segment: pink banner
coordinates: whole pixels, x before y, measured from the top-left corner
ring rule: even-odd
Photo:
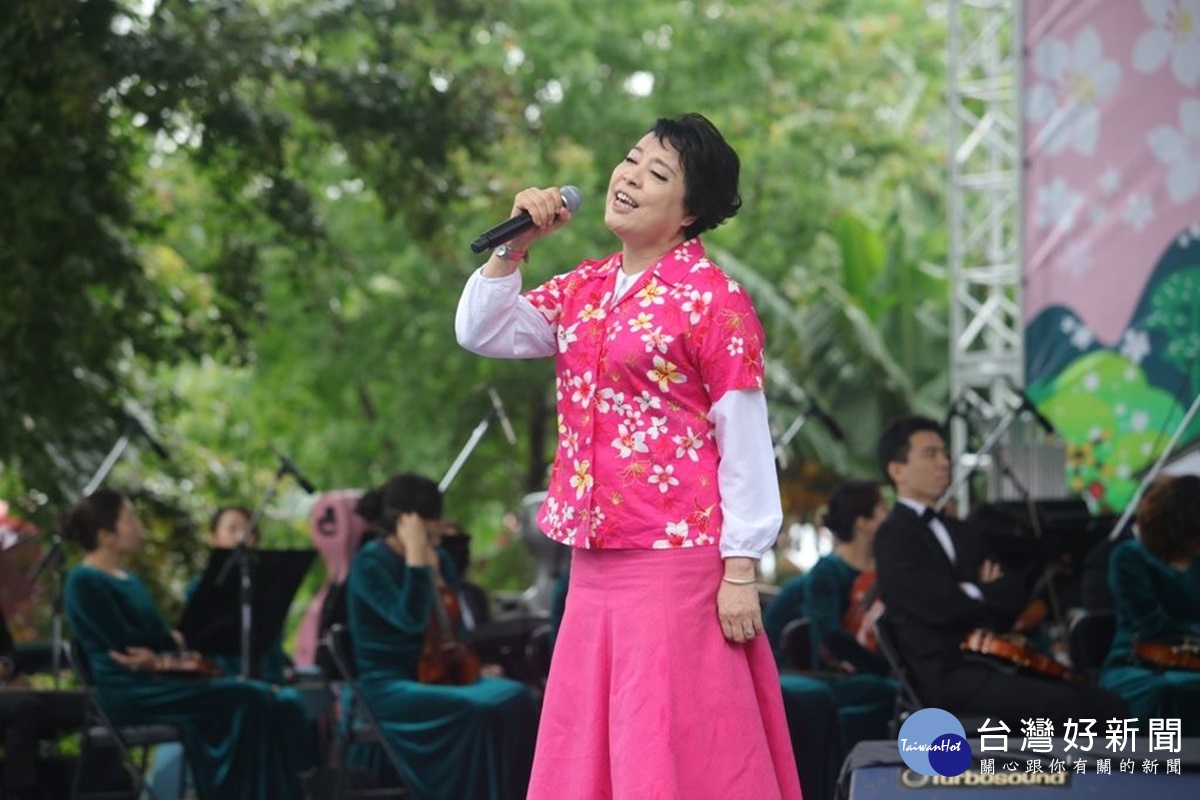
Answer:
[[[1119,507],[1131,493],[1137,478],[1200,389],[1200,0],[1025,0],[1023,88],[1024,141],[1023,236],[1027,382],[1077,451],[1072,484],[1102,506]]]

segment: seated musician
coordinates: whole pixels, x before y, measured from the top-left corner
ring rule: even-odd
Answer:
[[[211,517],[207,542],[210,548],[233,550],[242,542],[243,536],[252,516],[249,510],[240,506],[225,506],[218,509]],[[288,680],[291,669],[291,661],[283,650],[283,631],[262,654],[254,676],[272,684],[282,684]],[[241,661],[238,655],[211,656],[212,661],[224,674],[235,676],[241,673]],[[247,539],[247,546],[253,548],[259,545],[259,532],[256,528]],[[200,580],[198,576],[189,585],[187,591],[189,598],[195,590]]]
[[[156,797],[179,797],[183,793],[179,784],[181,777],[187,787],[194,785],[189,772],[180,769],[179,761],[185,757],[182,747],[173,743],[157,746],[154,755],[154,763],[147,780]],[[212,549],[234,550],[242,542],[244,533],[253,515],[246,507],[232,505],[219,508],[210,518],[206,543]],[[275,685],[287,683],[291,677],[291,661],[282,650],[283,631],[261,655],[254,677]],[[206,658],[224,675],[237,676],[241,674],[241,656],[212,654]],[[185,598],[190,601],[201,581],[201,576],[197,576],[185,587]],[[247,546],[253,548],[259,544],[259,532],[256,528],[246,540]],[[237,591],[236,583],[229,582],[229,591]]]
[[[874,641],[873,620],[879,610],[875,574],[874,541],[877,530],[888,512],[877,483],[866,481],[850,481],[835,488],[830,497],[828,512],[823,523],[836,539],[833,552],[821,558],[809,571],[804,610],[811,622],[817,654],[822,666],[850,673],[890,674],[890,669]]]
[[[1116,634],[1098,683],[1127,700],[1137,718],[1182,718],[1183,736],[1200,736],[1200,643],[1200,531],[1200,476],[1184,475],[1152,485],[1136,511],[1138,538],[1120,543],[1113,551],[1109,565],[1109,583],[1116,607]]]
[[[302,707],[293,697],[276,693],[267,683],[229,678],[198,679],[177,677],[160,669],[180,647],[180,638],[165,625],[143,583],[127,569],[127,561],[141,549],[144,532],[126,496],[103,488],[78,502],[65,524],[65,534],[87,551],[80,565],[71,571],[66,584],[66,611],[72,633],[89,665],[99,700],[116,725],[166,723],[180,727],[197,794],[202,800],[300,797],[300,775],[315,767],[315,752]]]
[[[524,797],[531,767],[536,723],[533,698],[525,684],[499,677],[478,677],[478,661],[471,670],[471,654],[453,646],[461,633],[453,591],[458,579],[449,557],[432,546],[429,527],[442,517],[442,497],[436,483],[424,477],[404,473],[362,496],[356,509],[361,516],[376,523],[382,534],[362,547],[351,564],[345,595],[353,653],[360,687],[403,763],[407,778],[418,798],[473,798],[497,800]]]
[[[1038,565],[1024,574],[1006,573],[999,564],[986,558],[981,535],[962,522],[936,516],[935,505],[950,484],[951,466],[941,428],[933,419],[909,416],[892,424],[882,435],[876,447],[880,468],[896,489],[897,502],[877,532],[875,546],[878,583],[898,653],[923,703],[958,714],[999,718],[1015,730],[1021,719],[1047,718],[1060,723],[1068,718],[1097,720],[1095,731],[1104,731],[1104,719],[1126,716],[1127,704],[1106,690],[1031,673],[1005,671],[963,652],[962,646],[973,629],[1008,633],[1030,600]]]
[[[832,691],[844,744],[847,751],[860,740],[885,738],[893,712],[898,685],[874,641],[873,620],[881,607],[875,587],[873,542],[876,530],[888,512],[877,482],[853,480],[838,485],[830,496],[824,525],[837,539],[833,552],[821,558],[807,573],[790,580],[765,611],[764,625],[769,635],[779,633],[792,619],[807,618],[810,624],[812,664],[803,666],[818,669]]]

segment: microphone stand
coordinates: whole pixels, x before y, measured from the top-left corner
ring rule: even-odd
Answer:
[[[488,429],[491,423],[497,416],[497,410],[494,405],[484,416],[473,430],[470,436],[451,464],[438,484],[439,491],[444,493],[451,484],[454,479]]]
[[[1044,543],[1043,530],[1037,506],[1029,490],[1013,471],[1002,454],[1002,448],[998,448],[992,457],[1002,475],[1012,483],[1021,497],[1028,513],[1035,540]],[[1055,639],[1061,641],[1061,635],[1065,633],[1066,626],[1049,562],[1042,567],[1042,577],[1058,634]]]
[[[44,572],[48,572],[51,577],[52,635],[51,669],[53,678],[53,686],[57,690],[60,684],[60,674],[63,649],[63,615],[64,611],[63,570],[65,563],[65,557],[62,537],[57,531],[50,535],[51,544],[49,548],[29,573],[28,580],[32,583],[37,581]]]
[[[786,451],[787,446],[800,432],[808,421],[809,415],[807,410],[799,413],[795,419],[789,426],[776,440],[774,444],[774,451],[779,469],[786,469],[789,463]]]
[[[1121,531],[1134,514],[1147,487],[1159,476],[1167,460],[1200,407],[1200,393],[1193,400],[1188,410],[1160,455],[1151,468],[1144,476],[1121,516],[1107,538],[1109,542],[1114,542],[1119,536]]]
[[[268,506],[273,500],[283,477],[288,472],[286,464],[281,461],[280,465],[242,533],[241,538],[226,561],[216,579],[217,586],[224,585],[229,573],[236,563],[239,571],[240,643],[240,676],[244,679],[250,678],[252,673],[251,654],[251,644],[253,625],[253,569],[255,557],[250,545],[251,539]]]
[[[976,462],[968,469],[958,471],[951,483],[935,503],[935,511],[941,512],[959,489],[975,472],[979,466],[979,459],[984,456],[989,456],[996,445],[1014,423],[1020,410],[1009,410],[983,442],[976,454]]]

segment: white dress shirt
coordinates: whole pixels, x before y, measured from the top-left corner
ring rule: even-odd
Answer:
[[[948,530],[940,518],[934,516],[927,524],[952,564],[956,564],[956,553],[952,539]],[[982,601],[983,597],[982,591],[976,584],[964,581],[959,583],[960,589],[966,594],[973,599]],[[904,497],[898,497],[897,501],[911,508],[919,517],[923,517],[927,507],[919,501]]]

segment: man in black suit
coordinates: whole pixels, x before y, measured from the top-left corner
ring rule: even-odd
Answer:
[[[1096,719],[1094,731],[1102,736],[1107,719],[1129,717],[1127,705],[1119,697],[1102,689],[1029,674],[1012,673],[964,654],[959,647],[972,628],[1008,632],[1030,600],[1037,567],[1007,575],[1001,565],[987,558],[981,537],[962,523],[935,515],[934,506],[950,484],[951,466],[942,430],[936,421],[922,417],[906,417],[892,424],[879,439],[877,454],[881,469],[896,490],[897,502],[876,534],[875,549],[878,586],[896,639],[895,645],[923,703],[962,715],[985,716],[1004,721],[1016,732],[1022,719],[1047,718],[1054,721]]]

